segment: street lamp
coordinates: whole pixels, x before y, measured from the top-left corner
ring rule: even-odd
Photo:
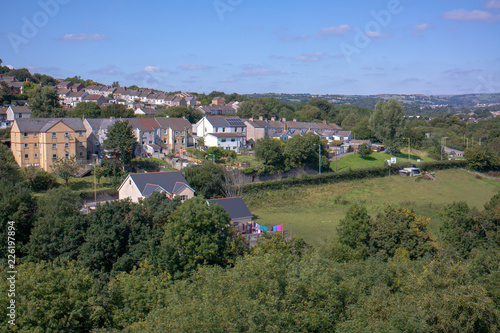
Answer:
[[[410,165],[411,163],[411,150],[410,139],[408,136],[408,141],[409,149],[408,158]]]
[[[442,137],[441,140],[442,138],[441,143],[441,160],[443,160],[443,151],[446,147],[446,139],[449,137]],[[444,147],[443,144],[443,139],[444,141]]]

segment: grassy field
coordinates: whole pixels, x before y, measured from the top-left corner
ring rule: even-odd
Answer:
[[[483,209],[483,205],[495,194],[500,190],[500,183],[484,178],[479,179],[474,175],[464,170],[444,170],[436,173],[438,178],[434,181],[428,180],[415,181],[415,178],[396,176],[313,186],[304,186],[274,191],[263,191],[256,194],[244,195],[245,201],[256,218],[257,223],[268,226],[283,224],[284,228],[292,231],[293,235],[304,238],[310,245],[317,246],[329,238],[335,236],[339,221],[344,218],[346,210],[354,203],[360,203],[366,206],[370,215],[374,216],[387,205],[401,205],[414,210],[417,214],[431,218],[430,229],[434,236],[439,236],[439,214],[443,205],[457,201],[465,201],[471,206]]]
[[[390,159],[391,155],[384,153],[378,153],[374,152],[366,158],[364,159],[357,153],[346,156],[339,159],[330,163],[330,166],[333,171],[341,171],[350,169],[365,168],[383,166],[386,160]],[[429,157],[412,153],[410,156],[410,162],[417,164],[419,159],[423,162],[426,161],[434,161]],[[398,162],[408,162],[408,154],[404,153],[397,153],[392,155],[392,157],[396,157]]]

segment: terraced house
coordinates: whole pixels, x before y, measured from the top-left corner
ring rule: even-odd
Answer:
[[[33,166],[39,167],[46,171],[50,172],[53,162],[57,158],[68,158],[75,156],[82,163],[86,162],[87,158],[86,137],[86,131],[82,119],[78,118],[33,118],[29,119],[16,119],[12,127],[11,134],[11,149],[17,164],[22,168]]]

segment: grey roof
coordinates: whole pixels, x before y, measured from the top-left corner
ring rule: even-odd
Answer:
[[[111,126],[116,122],[116,119],[102,118],[88,118],[84,119],[86,120],[94,132],[95,131],[102,129],[106,129]]]
[[[174,130],[181,130],[190,129],[192,126],[190,122],[186,119],[182,118],[171,118],[161,117],[157,117],[153,119],[155,119],[161,127],[163,129],[167,128],[171,128]]]
[[[148,196],[144,194],[150,193],[149,195],[155,190],[159,190],[154,186],[158,186],[171,194],[175,193],[179,188],[177,183],[181,183],[189,186],[186,180],[180,171],[170,171],[168,172],[161,172],[141,173],[129,174],[132,179],[137,186],[143,196]]]
[[[32,113],[32,110],[26,106],[10,106],[10,107],[13,111],[13,112],[17,114],[22,113]]]
[[[47,131],[59,122],[62,122],[75,131],[86,131],[81,118],[21,118],[15,120],[19,128],[20,132],[45,132]]]
[[[244,201],[241,197],[231,197],[233,198],[213,199],[208,199],[209,204],[218,204],[225,209],[230,216],[232,220],[235,219],[252,217],[252,215]]]
[[[238,117],[223,117],[211,116],[207,116],[206,118],[214,127],[218,127],[245,126],[245,125],[242,120]]]

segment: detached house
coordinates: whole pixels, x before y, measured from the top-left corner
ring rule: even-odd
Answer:
[[[118,189],[120,200],[130,198],[133,202],[137,202],[141,199],[145,198],[156,192],[164,193],[170,199],[177,197],[184,201],[193,197],[195,191],[191,188],[181,172],[175,171],[171,171],[167,172],[137,173],[129,174]]]
[[[239,232],[251,232],[253,225],[253,217],[242,197],[231,197],[233,198],[211,199],[207,200],[208,205],[213,205],[217,204],[221,206],[229,215],[234,228]]]
[[[205,146],[212,147],[219,147],[223,149],[230,149],[239,152],[241,148],[246,146],[246,125],[240,118],[218,117],[206,116],[196,123],[196,128],[198,137],[203,137],[205,142]]]

